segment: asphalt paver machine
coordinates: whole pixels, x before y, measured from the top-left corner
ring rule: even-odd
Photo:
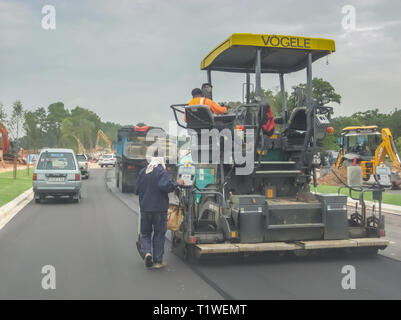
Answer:
[[[172,251],[184,258],[198,258],[205,255],[273,252],[288,253],[305,253],[330,249],[370,250],[374,252],[387,247],[388,241],[382,237],[384,233],[384,219],[372,226],[367,224],[368,219],[350,220],[347,214],[347,197],[339,194],[319,194],[310,191],[310,184],[317,178],[314,174],[313,157],[321,143],[330,124],[331,108],[317,104],[312,98],[312,63],[317,60],[335,51],[335,41],[326,39],[276,35],[246,34],[234,34],[209,53],[201,63],[201,69],[207,71],[208,97],[212,97],[212,71],[244,73],[246,82],[246,103],[224,115],[214,115],[207,106],[197,105],[176,104],[171,106],[178,124],[190,132],[194,147],[190,156],[180,162],[178,168],[178,177],[184,179],[186,185],[179,191],[179,198],[184,214],[180,229],[172,234]],[[281,125],[281,130],[269,136],[264,134],[262,128],[266,103],[261,97],[261,77],[262,73],[277,74],[283,98],[282,114],[276,116],[275,121]],[[306,69],[306,105],[297,107],[289,113],[286,105],[284,79],[286,74]],[[242,148],[240,153],[251,152],[252,168],[248,173],[241,158],[234,155],[240,140]],[[202,132],[219,132],[218,138],[202,139]],[[250,73],[255,75],[255,96],[251,99]],[[202,159],[202,152],[210,155]],[[228,150],[222,147],[228,141]],[[217,149],[218,157],[212,157]]]

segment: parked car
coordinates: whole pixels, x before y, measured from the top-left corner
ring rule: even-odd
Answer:
[[[116,158],[114,154],[104,154],[99,158],[98,163],[103,169],[104,166],[108,166],[107,167],[110,165],[114,167],[115,167],[116,163]]]
[[[33,187],[35,202],[37,203],[49,196],[51,196],[55,198],[68,197],[76,202],[81,201],[81,174],[76,156],[72,149],[64,149],[46,148],[41,151],[33,173]]]
[[[89,177],[89,161],[88,157],[84,154],[77,154],[76,156],[81,174],[82,178],[84,178],[84,176],[87,180]]]

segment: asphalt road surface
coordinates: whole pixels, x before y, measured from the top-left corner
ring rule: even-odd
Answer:
[[[109,187],[113,185],[110,169],[93,169],[89,180],[83,180],[83,200],[80,204],[50,201],[40,204],[30,203],[0,231],[0,299],[26,298],[31,299],[81,299],[85,298],[138,299],[363,299],[401,299],[401,261],[380,255],[376,258],[360,258],[345,256],[269,259],[254,258],[222,259],[189,265],[169,252],[169,241],[166,242],[166,259],[168,267],[161,270],[146,270],[136,250],[137,199],[132,195],[120,194],[112,187],[110,191],[106,186],[105,175],[109,170]],[[44,265],[53,265],[56,271],[56,290],[44,290],[41,283],[44,276],[41,272]],[[341,272],[345,265],[354,266],[356,273],[356,289],[344,290],[341,285],[344,276]]]
[[[83,180],[83,198],[80,204],[50,201],[46,203],[36,204],[32,201],[7,224],[0,232],[0,299],[134,299],[222,299],[221,295],[178,259],[166,251],[166,259],[169,263],[169,267],[163,270],[146,270],[136,248],[137,228],[137,215],[107,190],[105,184],[105,173],[107,169],[92,169],[90,180]],[[54,266],[56,273],[56,290],[43,290],[41,281],[45,275],[41,273],[44,265]]]

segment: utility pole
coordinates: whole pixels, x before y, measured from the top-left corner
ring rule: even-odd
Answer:
[[[17,175],[17,155],[18,154],[14,153],[14,161],[13,174],[13,178],[16,179]]]

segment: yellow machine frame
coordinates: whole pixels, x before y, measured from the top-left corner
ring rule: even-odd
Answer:
[[[395,170],[401,170],[401,163],[392,135],[391,131],[387,128],[383,128],[381,131],[381,135],[382,141],[376,149],[374,157],[370,160],[366,160],[358,162],[362,169],[362,176],[364,180],[368,180],[372,174],[375,174],[375,169],[379,164],[384,163],[386,156],[388,155],[393,163]],[[354,130],[360,130],[361,134],[367,131],[378,131],[378,126],[351,126],[342,129],[342,135],[344,135],[348,132]],[[341,147],[336,164],[337,170],[341,165],[343,161],[344,151],[343,147]]]
[[[109,149],[111,149],[111,145],[112,143],[111,141],[104,132],[100,129],[99,128],[97,135],[96,145],[96,149],[100,149],[99,142],[100,138],[102,138],[106,143]]]

